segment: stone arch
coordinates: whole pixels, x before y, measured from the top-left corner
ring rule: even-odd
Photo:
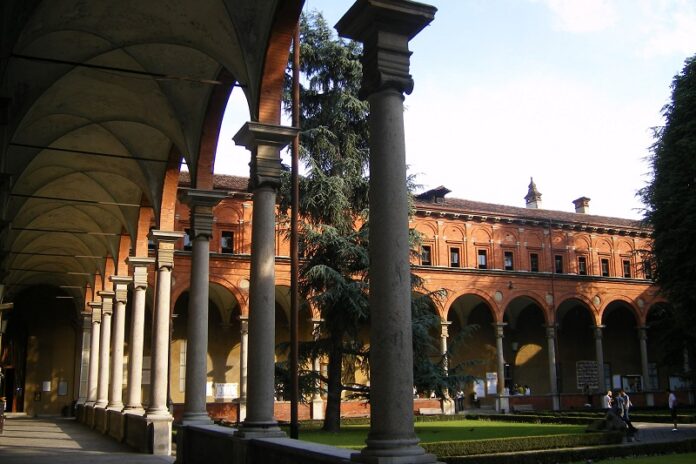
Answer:
[[[602,324],[604,324],[605,320],[609,313],[616,309],[618,303],[625,305],[630,311],[635,320],[635,325],[639,326],[643,324],[644,318],[643,316],[633,301],[629,297],[622,295],[613,295],[611,300],[606,301],[598,310]]]
[[[559,366],[558,372],[559,382],[559,392],[566,393],[581,393],[584,386],[578,384],[576,373],[576,366],[578,361],[596,361],[594,338],[594,333],[597,322],[595,314],[586,298],[576,295],[562,301],[556,312],[556,319],[558,326],[556,341],[557,345],[557,358]]]
[[[474,227],[471,234],[472,240],[475,244],[489,244],[492,239],[492,235],[490,230],[483,226]]]
[[[602,312],[604,361],[613,378],[618,375],[621,380],[621,385],[630,392],[642,390],[642,372],[639,341],[637,328],[641,325],[641,318],[634,305],[625,298],[616,298],[607,304]]]
[[[437,234],[437,226],[432,220],[427,222],[420,222],[415,226],[415,230],[421,234],[423,239],[428,240],[433,240]]]
[[[519,242],[519,237],[518,232],[514,228],[508,227],[504,227],[496,231],[497,239],[500,241],[501,245],[514,246]]]
[[[595,249],[596,249],[598,253],[611,253],[613,249],[612,243],[607,238],[601,237],[596,240],[595,245]]]
[[[507,324],[504,329],[504,357],[509,364],[507,386],[512,387],[516,384],[520,386],[528,387],[532,392],[545,393],[550,391],[548,368],[548,349],[546,341],[546,327],[548,323],[548,315],[542,300],[522,294],[510,300],[505,309],[505,320]]]
[[[579,234],[575,236],[573,242],[576,251],[588,252],[591,247],[591,238],[586,234]]]

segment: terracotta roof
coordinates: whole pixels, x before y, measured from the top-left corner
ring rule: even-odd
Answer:
[[[220,174],[215,174],[213,182],[214,182],[213,189],[224,190],[238,192],[248,192],[248,186],[249,178],[245,177]],[[179,177],[179,186],[188,187],[192,184],[189,171],[181,171]]]
[[[553,210],[539,209],[509,206],[474,201],[455,198],[444,198],[442,202],[435,203],[416,199],[415,205],[418,210],[459,213],[460,214],[474,214],[484,216],[497,216],[507,218],[541,221],[549,221],[581,224],[605,227],[638,228],[647,229],[640,221],[627,219]]]

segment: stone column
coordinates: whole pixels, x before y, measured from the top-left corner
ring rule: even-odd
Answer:
[[[248,316],[239,316],[240,324],[240,389],[238,421],[241,422],[245,420],[246,416],[247,390],[247,374],[248,352]]]
[[[110,279],[115,286],[113,317],[112,340],[111,379],[111,386],[107,408],[119,411],[123,410],[123,366],[125,335],[125,326],[127,294],[127,286],[132,281],[132,277],[124,276],[111,276]]]
[[[206,408],[206,399],[208,332],[209,267],[210,241],[213,223],[213,207],[227,196],[226,192],[190,189],[182,192],[179,199],[190,206],[192,239],[192,259],[187,324],[186,370],[184,411],[182,421],[183,425],[196,424],[212,424]]]
[[[92,325],[91,316],[91,312],[84,311],[82,315],[83,322],[82,327],[82,337],[80,362],[79,387],[77,404],[82,405],[86,403],[88,399],[89,389],[88,376],[91,357],[90,359],[91,339],[91,329]]]
[[[294,128],[247,122],[234,137],[235,144],[244,146],[252,152],[250,182],[253,193],[253,205],[250,280],[249,339],[248,360],[249,364],[247,398],[247,414],[238,434],[243,437],[259,437],[286,436],[280,429],[274,416],[275,313],[275,218],[276,194],[280,184],[280,150],[294,138],[298,130]]]
[[[99,355],[99,371],[97,391],[97,401],[95,407],[100,408],[106,408],[108,401],[108,397],[111,338],[111,332],[114,292],[110,291],[99,291],[98,294],[102,300],[102,316]]]
[[[322,398],[320,390],[321,386],[321,380],[317,378],[315,385],[316,390],[313,395],[312,400],[312,420],[323,420],[325,417],[325,413],[324,402]],[[313,329],[312,333],[315,340],[317,340],[321,337],[320,325],[322,321],[321,319],[312,319]],[[318,377],[322,374],[319,356],[313,358],[312,363],[313,363],[312,368]]]
[[[448,348],[448,328],[451,323],[450,321],[441,321],[440,351],[443,358],[443,365],[446,376],[448,374],[449,367]],[[444,390],[444,398],[442,404],[442,412],[449,415],[455,414],[455,405],[448,390]]]
[[[594,328],[595,347],[597,364],[598,366],[598,382],[600,393],[606,393],[608,386],[606,385],[604,373],[604,358],[603,351],[602,334],[602,330],[605,326],[599,325]]]
[[[128,264],[133,266],[133,278],[132,283],[133,297],[130,325],[129,360],[128,369],[127,396],[124,412],[131,414],[142,415],[144,411],[142,404],[142,373],[144,338],[147,280],[148,274],[147,266],[155,263],[155,259],[148,257],[128,257]]]
[[[157,249],[156,268],[156,290],[152,329],[151,366],[151,378],[150,399],[146,414],[147,418],[159,418],[171,420],[171,416],[167,407],[168,363],[169,347],[171,284],[171,275],[174,263],[174,244],[184,236],[183,232],[173,231],[151,230],[151,236],[156,242]]]
[[[640,347],[641,363],[643,382],[643,390],[645,394],[646,404],[648,406],[654,406],[654,400],[653,387],[650,382],[649,367],[647,344],[647,326],[640,326],[638,329],[639,341]]]
[[[497,370],[497,393],[498,397],[496,406],[498,411],[503,412],[509,412],[509,400],[508,395],[505,394],[505,364],[503,344],[504,332],[504,328],[508,323],[495,323],[496,337]]]
[[[553,410],[560,410],[560,400],[558,392],[557,370],[556,363],[556,351],[555,347],[556,343],[556,325],[546,326],[546,333],[548,354],[549,372],[549,382],[550,387],[549,392],[552,398],[552,404]]]
[[[98,379],[99,375],[99,356],[101,316],[101,303],[93,302],[88,303],[92,311],[91,316],[90,350],[89,359],[90,359],[88,377],[88,392],[86,405],[95,406],[97,399]]]
[[[169,352],[171,300],[171,276],[174,263],[174,244],[185,235],[181,231],[173,231],[151,230],[151,236],[156,243],[157,250],[156,265],[156,291],[153,315],[151,343],[151,371],[150,400],[145,413],[145,420],[150,428],[149,436],[150,444],[153,454],[162,455],[171,455],[171,424],[173,419],[167,406],[167,393],[169,368]]]
[[[370,105],[369,127],[370,131],[370,216],[378,219],[370,222],[370,275],[371,341],[370,378],[371,423],[365,449],[352,457],[355,461],[375,463],[409,463],[436,462],[436,456],[426,453],[418,444],[413,425],[413,385],[410,270],[408,230],[408,194],[406,186],[405,142],[403,118],[404,93],[411,94],[413,81],[409,73],[408,41],[433,20],[436,8],[413,2],[362,0],[355,3],[336,25],[340,35],[363,43],[363,80],[360,96],[367,99]]]

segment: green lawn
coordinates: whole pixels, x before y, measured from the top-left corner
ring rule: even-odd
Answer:
[[[672,464],[693,464],[696,460],[696,453],[688,453],[684,454],[674,454],[645,457],[625,458],[619,458],[597,461],[597,463],[606,464],[663,464],[667,463]],[[582,461],[575,464],[585,464],[587,461]]]
[[[576,433],[584,433],[585,426],[579,425],[514,423],[472,420],[463,420],[459,421],[421,422],[415,424],[415,430],[422,443],[427,443],[444,441],[473,440],[496,438],[531,436]],[[301,440],[343,447],[362,447],[369,430],[369,425],[343,425],[340,433],[329,433],[316,429],[300,429],[300,435]]]

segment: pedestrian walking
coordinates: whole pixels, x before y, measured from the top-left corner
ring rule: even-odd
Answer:
[[[668,396],[668,405],[672,419],[674,427],[671,431],[678,431],[677,420],[677,410],[678,402],[676,396],[672,390],[668,388],[667,390]]]

